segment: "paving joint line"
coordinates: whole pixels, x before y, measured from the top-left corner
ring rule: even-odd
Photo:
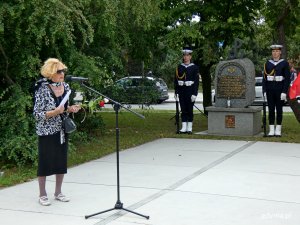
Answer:
[[[165,189],[154,194],[128,207],[127,208],[131,210],[134,210],[158,198],[162,196],[171,191],[173,191],[180,186],[196,177],[214,167],[218,165],[232,157],[243,151],[251,146],[257,142],[255,141],[251,141],[233,151],[217,160],[202,168],[188,176],[182,179],[171,185]],[[128,212],[121,211],[117,210],[119,211],[111,215],[99,222],[94,225],[105,225],[119,218],[128,213]]]

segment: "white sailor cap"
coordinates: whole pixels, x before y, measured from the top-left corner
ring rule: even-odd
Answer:
[[[284,46],[277,44],[273,44],[275,45],[271,45],[270,48],[273,50],[277,49],[281,50],[283,47]]]
[[[184,47],[182,51],[182,52],[184,55],[187,54],[191,54],[193,51],[192,52],[191,48],[187,47]]]

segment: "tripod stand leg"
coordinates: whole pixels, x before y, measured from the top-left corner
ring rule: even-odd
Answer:
[[[131,213],[138,215],[147,219],[151,218],[150,217],[136,212],[130,210],[125,208],[121,208],[124,210]]]
[[[124,210],[131,213],[138,215],[147,219],[149,219],[149,216],[144,215],[133,211],[125,208],[123,208],[123,203],[119,200],[118,199],[115,205],[115,209],[119,209]]]
[[[111,211],[115,209],[116,208],[113,208],[109,209],[96,213],[88,215],[85,216],[85,219],[87,219],[96,215],[97,215]]]
[[[85,219],[87,219],[93,216],[108,212],[114,210],[122,210],[138,215],[147,219],[151,218],[150,217],[139,213],[133,211],[125,208],[123,208],[123,203],[122,203],[118,200],[116,203],[114,208],[108,209],[100,212],[85,216]]]

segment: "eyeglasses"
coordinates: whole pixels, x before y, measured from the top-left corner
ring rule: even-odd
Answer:
[[[57,70],[57,72],[55,73],[59,74],[66,73],[66,69],[60,69],[62,70]]]

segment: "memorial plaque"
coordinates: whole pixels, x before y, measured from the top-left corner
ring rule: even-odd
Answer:
[[[245,99],[246,85],[246,76],[245,71],[238,63],[232,62],[230,62],[225,64],[219,69],[217,79],[217,97],[222,98],[226,98],[224,99],[231,98],[229,99],[236,98]]]
[[[255,97],[255,70],[254,65],[251,60],[246,58],[242,59],[238,59],[223,61],[219,62],[216,69],[215,78],[215,107],[228,107],[227,101],[230,100],[230,107],[235,108],[246,107],[250,105],[254,101]]]
[[[225,128],[235,128],[235,116],[233,115],[225,115]]]
[[[230,98],[230,99],[234,98],[241,99],[245,99],[246,87],[245,83],[245,79],[243,77],[234,75],[223,75],[218,78],[218,84],[217,97],[222,98]]]

